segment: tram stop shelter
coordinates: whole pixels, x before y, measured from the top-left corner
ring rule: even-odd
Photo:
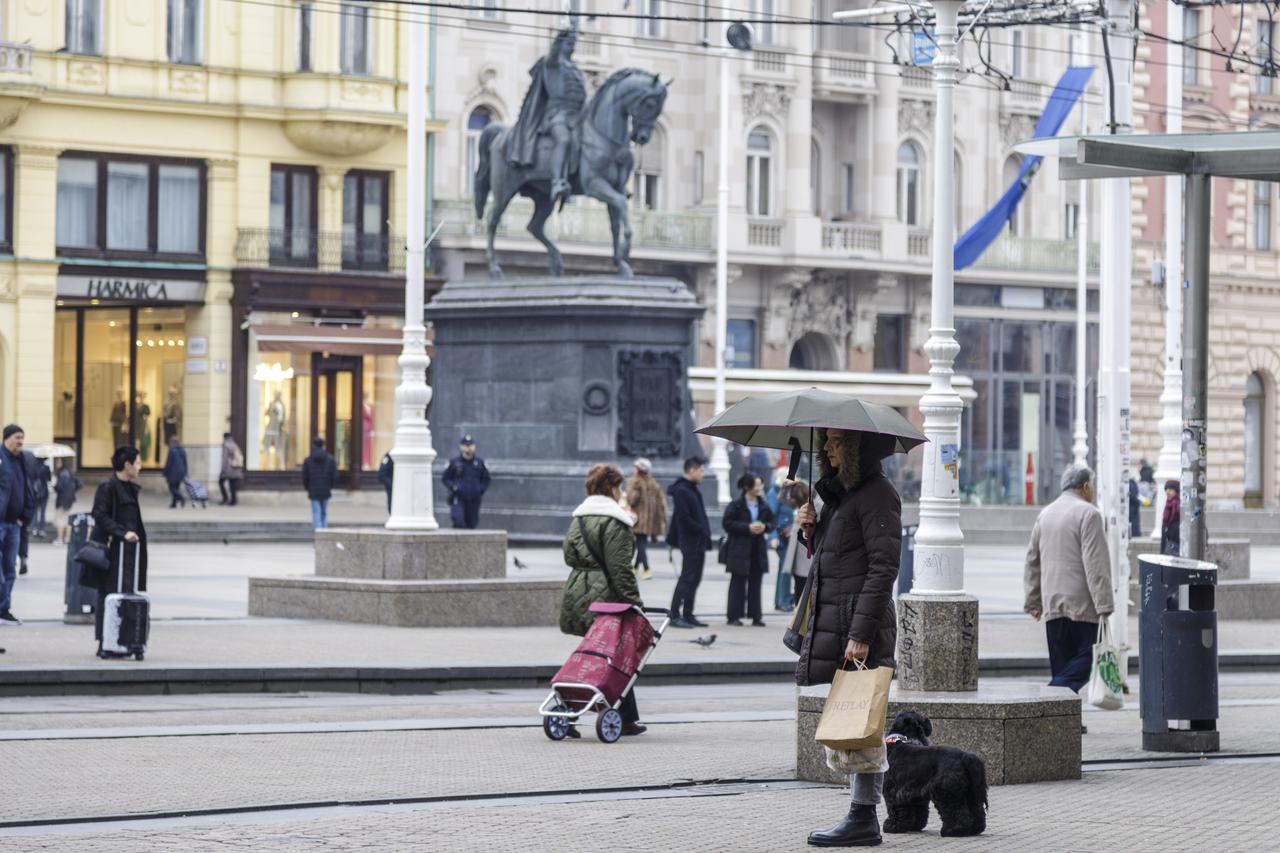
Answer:
[[[1100,179],[1182,175],[1186,178],[1184,213],[1184,263],[1182,348],[1183,384],[1183,556],[1203,561],[1207,542],[1205,521],[1206,445],[1211,204],[1211,179],[1217,177],[1266,182],[1280,181],[1280,131],[1233,132],[1141,135],[1135,134],[1068,136],[1025,141],[1014,146],[1022,154],[1057,158],[1062,180]]]

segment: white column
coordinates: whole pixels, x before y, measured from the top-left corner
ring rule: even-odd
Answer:
[[[937,50],[933,63],[936,97],[934,152],[934,207],[932,245],[933,256],[930,336],[924,347],[930,361],[931,386],[920,399],[919,407],[924,416],[924,431],[930,442],[925,443],[918,529],[915,540],[915,567],[913,592],[922,595],[963,593],[963,537],[959,522],[958,459],[963,402],[952,385],[954,361],[959,351],[954,328],[954,141],[954,115],[953,96],[959,65],[957,53],[957,16],[963,0],[934,0]]]
[[[1165,178],[1165,279],[1166,311],[1164,381],[1160,401],[1163,410],[1159,426],[1162,443],[1156,466],[1156,518],[1150,536],[1158,540],[1161,534],[1160,522],[1165,504],[1164,481],[1181,479],[1182,389],[1182,335],[1183,268],[1182,259],[1183,175],[1170,175]],[[1183,8],[1171,0],[1167,3],[1166,82],[1166,133],[1182,133],[1182,80],[1183,48],[1179,43],[1183,37]]]
[[[714,366],[715,370],[714,399],[715,415],[723,412],[726,406],[725,378],[725,356],[727,348],[727,260],[729,181],[728,175],[729,139],[729,47],[722,47],[720,52],[719,127],[719,148],[717,206],[716,314]],[[717,500],[722,507],[730,502],[729,465],[725,439],[714,437],[710,467],[717,480]]]
[[[432,486],[432,462],[436,456],[425,414],[432,392],[426,381],[426,369],[430,362],[426,352],[424,313],[426,96],[426,10],[415,7],[406,10],[409,64],[407,198],[406,273],[405,314],[402,355],[398,358],[402,378],[395,394],[399,414],[392,453],[394,463],[392,513],[385,526],[390,529],[435,530],[438,526],[434,517]]]
[[[1088,456],[1088,440],[1086,410],[1087,402],[1087,273],[1089,238],[1088,215],[1088,181],[1082,180],[1078,182],[1078,217],[1076,230],[1077,248],[1077,312],[1076,335],[1076,412],[1074,428],[1073,455],[1076,464],[1085,464]],[[1087,134],[1087,91],[1082,91],[1080,99],[1080,132],[1082,136]],[[1088,44],[1081,33],[1082,44]]]
[[[1113,634],[1121,650],[1120,671],[1123,678],[1127,675],[1129,557],[1128,483],[1130,460],[1130,357],[1131,241],[1130,182],[1126,177],[1101,180],[1101,275],[1100,354],[1098,413],[1099,422],[1097,495],[1107,532],[1116,608],[1112,618]],[[1106,121],[1115,134],[1132,132],[1132,81],[1135,34],[1131,25],[1135,0],[1106,0],[1107,19],[1102,36],[1108,40],[1114,83]]]

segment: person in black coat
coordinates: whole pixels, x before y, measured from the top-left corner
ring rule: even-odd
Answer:
[[[394,479],[394,460],[389,452],[383,455],[377,474],[377,480],[384,488],[386,493],[388,512],[392,512],[392,498]]]
[[[836,669],[846,661],[863,661],[867,667],[893,666],[896,641],[896,617],[892,595],[899,568],[901,532],[901,502],[898,493],[882,472],[879,460],[892,450],[892,439],[834,429],[820,431],[822,476],[814,488],[824,502],[821,518],[816,517],[812,502],[797,510],[796,523],[802,530],[802,541],[814,541],[815,551],[810,570],[811,599],[814,609],[809,633],[803,639],[795,679],[800,686],[832,682]],[[875,809],[880,801],[884,774],[850,774],[852,806],[848,815],[833,827],[810,834],[809,843],[818,846],[853,846],[878,844],[881,836]]]
[[[683,475],[668,487],[667,494],[671,498],[672,510],[666,541],[668,546],[680,550],[682,558],[681,571],[675,587],[669,613],[672,627],[683,628],[706,627],[706,623],[698,620],[694,614],[694,606],[697,588],[701,581],[706,554],[711,546],[711,530],[703,498],[699,489],[705,473],[705,460],[694,455],[683,462]]]
[[[33,515],[29,522],[23,525],[21,529],[18,555],[19,559],[19,574],[24,575],[28,573],[29,544],[32,533],[42,533],[45,525],[49,488],[50,471],[47,464],[29,451],[23,450],[20,455],[25,468],[27,485],[33,499]]]
[[[338,474],[336,463],[333,456],[326,451],[324,437],[316,437],[313,441],[311,454],[302,464],[302,480],[311,504],[314,530],[327,528],[327,504],[331,497],[333,488],[336,483]]]
[[[1160,553],[1165,555],[1180,556],[1180,481],[1171,479],[1165,483],[1166,499],[1161,524],[1161,530]]]
[[[761,583],[763,575],[768,572],[768,557],[767,534],[776,528],[775,517],[764,497],[763,479],[751,471],[741,476],[737,484],[741,495],[724,510],[722,525],[727,534],[725,566],[731,577],[728,593],[727,618],[728,625],[741,625],[744,608],[755,626],[764,626],[761,605]]]
[[[173,436],[170,440],[169,450],[162,472],[164,479],[168,485],[171,496],[170,509],[185,504],[186,501],[181,491],[182,485],[188,474],[188,462],[185,450],[177,437]]]
[[[103,658],[120,656],[102,649],[104,608],[107,595],[119,591],[145,592],[147,588],[147,540],[140,510],[138,476],[143,467],[138,448],[126,445],[116,449],[112,456],[113,475],[99,485],[95,494],[92,511],[94,521],[93,538],[107,544],[110,569],[104,572],[86,572],[81,576],[93,582],[87,584],[83,578],[81,583],[97,589],[98,594],[95,609],[95,638],[98,642],[98,656]],[[137,560],[137,583],[134,587],[133,562]],[[120,569],[122,557],[124,569]]]

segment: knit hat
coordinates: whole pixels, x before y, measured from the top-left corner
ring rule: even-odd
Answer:
[[[3,429],[3,440],[7,440],[16,433],[26,433],[21,426],[12,423],[7,425]]]
[[[1175,491],[1175,493],[1180,493],[1180,481],[1172,479],[1166,481],[1164,488],[1166,489],[1171,489]]]
[[[652,464],[650,460],[644,457],[635,459],[634,466],[635,468],[644,473],[650,473],[652,469]]]

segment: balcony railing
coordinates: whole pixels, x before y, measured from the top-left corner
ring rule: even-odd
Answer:
[[[1010,87],[1009,92],[1012,99],[1017,101],[1034,103],[1039,101],[1041,96],[1041,87],[1039,83],[1033,81],[1019,80],[1015,79],[1009,82]]]
[[[0,74],[19,74],[30,75],[32,71],[33,47],[29,44],[22,44],[0,41]]]
[[[913,230],[908,233],[907,250],[908,256],[915,258],[924,257],[929,257],[931,254],[931,232],[927,230]]]
[[[998,237],[984,252],[974,264],[975,268],[1016,270],[1032,272],[1068,272],[1076,270],[1078,265],[1077,244],[1075,240],[1066,240],[1024,237],[1014,237],[1005,233]],[[1090,243],[1087,252],[1087,272],[1094,274],[1099,272],[1099,247],[1097,243]]]
[[[786,74],[788,69],[788,54],[782,51],[763,49],[752,50],[753,71],[774,74]]]
[[[881,250],[881,228],[874,224],[829,222],[822,225],[822,250],[846,254],[879,254]]]
[[[637,248],[651,248],[693,251],[710,251],[713,247],[713,220],[709,215],[633,209],[630,213],[633,234],[632,245]],[[546,231],[553,240],[593,244],[612,245],[612,234],[607,210],[601,207],[568,205],[548,221]],[[436,201],[435,217],[444,224],[440,233],[445,236],[478,237],[485,235],[485,225],[476,219],[471,202],[463,200]],[[532,212],[531,203],[517,199],[504,214],[497,232],[500,237],[533,239],[525,229]]]
[[[748,245],[752,246],[773,248],[781,246],[785,222],[776,220],[753,220],[748,222]]]
[[[902,68],[901,74],[902,85],[907,88],[928,90],[933,88],[933,75],[930,69],[911,66]]]
[[[244,228],[239,230],[236,248],[237,263],[242,266],[261,267],[404,273],[404,240],[394,235],[358,235],[347,232],[318,232],[307,229]]]

